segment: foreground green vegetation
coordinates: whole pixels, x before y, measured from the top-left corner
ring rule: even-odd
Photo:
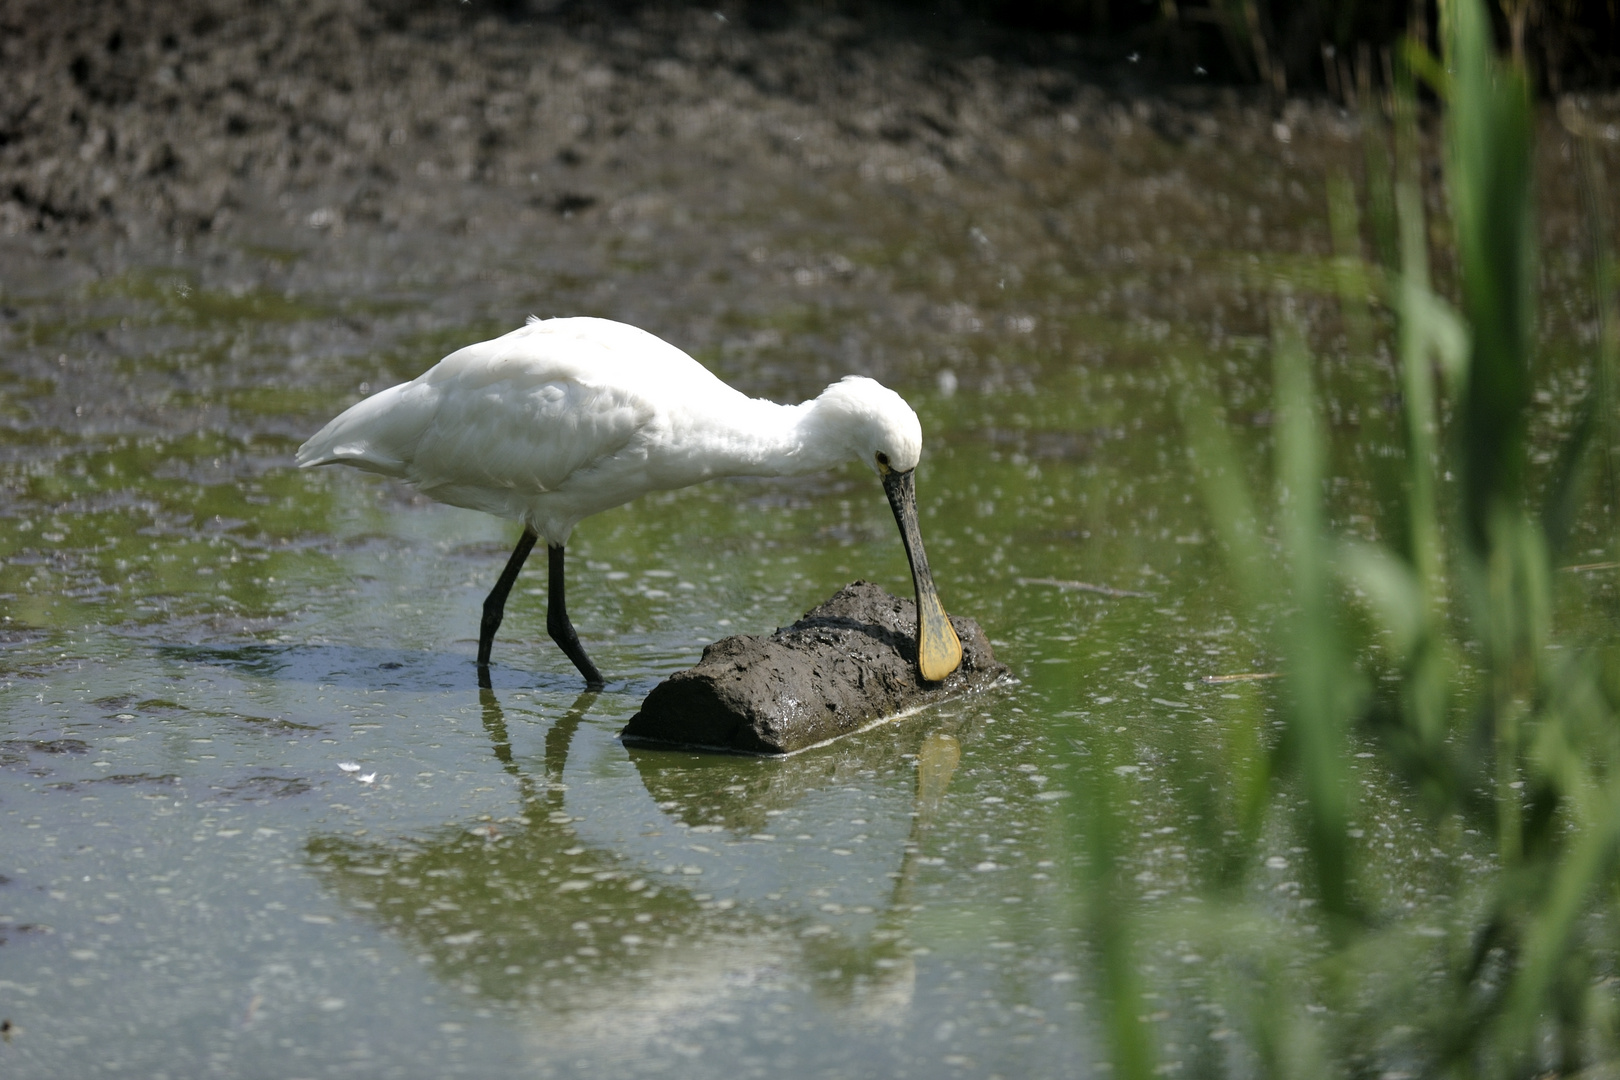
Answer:
[[[1329,528],[1329,446],[1314,366],[1284,296],[1275,306],[1273,500],[1252,491],[1211,389],[1190,380],[1182,411],[1207,510],[1252,623],[1270,627],[1279,677],[1274,698],[1255,697],[1248,730],[1227,740],[1226,788],[1215,796],[1229,867],[1224,895],[1203,914],[1151,927],[1128,916],[1111,847],[1129,816],[1104,784],[1075,821],[1091,859],[1090,920],[1117,1071],[1144,1077],[1155,1071],[1155,1034],[1142,1013],[1133,951],[1174,932],[1223,957],[1231,980],[1222,1003],[1242,1028],[1245,1053],[1208,1064],[1212,1071],[1294,1076],[1405,1074],[1475,1076],[1566,1075],[1615,1058],[1616,853],[1620,851],[1620,652],[1613,614],[1559,578],[1613,574],[1613,324],[1608,318],[1582,373],[1583,392],[1552,459],[1539,469],[1529,434],[1537,386],[1530,93],[1521,68],[1494,56],[1486,13],[1474,2],[1450,5],[1444,58],[1407,53],[1442,101],[1451,251],[1431,251],[1421,191],[1412,86],[1399,93],[1393,133],[1371,124],[1366,218],[1378,257],[1363,262],[1356,201],[1347,182],[1333,191],[1346,323],[1362,346],[1363,393],[1395,399],[1405,446],[1381,477],[1380,514],[1348,535]],[[1489,841],[1487,869],[1455,878],[1421,918],[1380,902],[1361,829],[1353,751],[1365,746],[1414,794],[1438,836]],[[1309,869],[1307,926],[1281,929],[1253,881],[1278,797],[1303,808],[1298,830]],[[1393,317],[1396,385],[1372,359],[1364,296],[1372,284]],[[1456,310],[1430,287],[1429,261],[1454,257],[1460,305]],[[1603,309],[1613,292],[1602,240],[1593,261]],[[1605,236],[1598,199],[1591,200],[1594,234]]]

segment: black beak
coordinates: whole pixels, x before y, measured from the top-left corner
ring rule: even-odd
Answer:
[[[899,472],[880,465],[883,485],[900,530],[912,572],[918,619],[918,670],[923,680],[933,682],[943,680],[960,666],[962,658],[961,644],[941,604],[930,572],[919,529],[915,495],[915,470]]]

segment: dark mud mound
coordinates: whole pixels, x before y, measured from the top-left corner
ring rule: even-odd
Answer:
[[[627,741],[664,743],[758,754],[787,754],[855,731],[926,704],[984,687],[1005,674],[1008,668],[996,661],[986,635],[972,618],[951,618],[964,650],[962,666],[941,683],[924,683],[916,672],[916,611],[913,601],[894,597],[875,584],[859,581],[845,587],[794,624],[769,636],[733,636],[707,647],[698,666],[675,673],[654,689],[621,734]]]

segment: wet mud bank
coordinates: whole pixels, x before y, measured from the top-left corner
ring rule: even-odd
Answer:
[[[263,214],[320,231],[433,226],[478,231],[491,190],[506,193],[537,222],[609,209],[681,163],[647,149],[678,147],[713,174],[775,158],[811,172],[866,161],[872,146],[893,146],[896,155],[869,167],[916,170],[916,152],[957,168],[1002,157],[1005,124],[1078,109],[1090,125],[1107,97],[1081,80],[1108,77],[1079,40],[996,33],[969,19],[933,23],[902,7],[854,5],[849,16],[812,4],[602,4],[326,0],[298,3],[186,0],[78,5],[19,0],[0,11],[0,231],[63,233],[102,225],[131,238],[237,232]],[[998,67],[985,50],[1041,63]]]
[[[1338,105],[1223,86],[1109,41],[1006,31],[884,3],[587,4],[530,0],[111,1],[87,6],[17,0],[0,6],[0,343],[36,344],[61,320],[46,302],[68,294],[106,330],[92,342],[42,346],[82,386],[102,374],[78,358],[90,348],[136,357],[174,350],[175,336],[144,333],[131,302],[154,297],[189,326],[222,333],[248,325],[301,360],[278,378],[352,390],[411,378],[455,346],[519,326],[526,315],[596,314],[632,322],[677,343],[753,394],[800,399],[852,371],[895,384],[932,385],[1033,393],[1040,354],[1093,363],[1120,350],[1098,330],[1110,320],[1155,345],[1172,332],[1209,347],[1269,332],[1264,302],[1274,264],[1251,253],[1320,256],[1329,250],[1323,178],[1359,170],[1360,121]],[[70,426],[113,426],[120,387],[95,388]],[[1585,242],[1578,215],[1557,208],[1545,218],[1549,244]]]
[[[798,400],[852,371],[893,384],[931,384],[942,368],[976,389],[1032,386],[1030,353],[1071,343],[1077,291],[1100,316],[1148,305],[1166,322],[1194,303],[1184,252],[1261,240],[1224,232],[1226,193],[1212,176],[1255,187],[1255,160],[1280,159],[1249,205],[1287,208],[1295,171],[1300,203],[1318,217],[1320,157],[1352,145],[1355,127],[1333,111],[1288,103],[1285,145],[1266,99],[1227,87],[1149,83],[1124,50],[1054,36],[990,33],[970,21],[930,20],[899,6],[588,4],[318,0],[303,4],[184,0],[80,6],[18,0],[0,15],[0,337],[34,341],[44,299],[76,289],[98,313],[121,319],[132,294],[155,294],[192,324],[223,331],[262,311],[258,333],[311,360],[279,378],[378,387],[413,376],[455,346],[519,326],[526,315],[598,314],[637,324],[679,344],[751,393]],[[173,348],[134,323],[108,330],[103,348],[135,357]],[[1210,312],[1223,334],[1263,330],[1225,303]],[[98,392],[83,402],[88,417],[117,396]]]
[[[916,610],[913,601],[895,597],[874,583],[858,581],[847,586],[792,625],[769,636],[735,635],[707,647],[697,666],[676,673],[655,688],[621,733],[626,742],[667,744],[761,755],[790,754],[936,702],[985,688],[1005,676],[1009,668],[997,661],[982,628],[971,618],[953,617],[951,621],[963,645],[962,667],[940,683],[923,682],[916,670]]]

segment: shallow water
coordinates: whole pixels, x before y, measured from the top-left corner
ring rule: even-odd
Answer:
[[[0,1012],[14,1025],[0,1056],[6,1076],[1088,1076],[1104,1062],[1081,899],[1087,785],[1114,783],[1129,827],[1120,843],[1151,932],[1141,964],[1165,1059],[1196,1073],[1245,1068],[1195,916],[1246,851],[1231,834],[1233,770],[1260,753],[1268,684],[1272,666],[1256,628],[1240,625],[1197,499],[1174,409],[1181,363],[1219,373],[1246,446],[1266,434],[1265,310],[1279,266],[1324,274],[1320,171],[1355,157],[1351,137],[1327,124],[1246,171],[1208,172],[1209,144],[1126,134],[1106,164],[1034,173],[1015,200],[963,185],[944,208],[909,195],[912,178],[759,189],[741,208],[569,226],[615,268],[595,280],[516,251],[499,236],[464,243],[439,282],[421,266],[440,238],[316,237],[294,248],[220,244],[171,257],[104,252],[8,281],[0,370],[0,642]],[[615,734],[658,680],[725,634],[770,632],[858,576],[909,590],[905,558],[876,480],[860,467],[794,482],[736,480],[651,498],[584,523],[569,548],[571,614],[609,686],[593,696],[545,635],[540,574],[521,580],[497,643],[493,690],[477,689],[472,661],[479,607],[516,534],[510,526],[348,471],[294,472],[295,445],[358,394],[418,372],[451,347],[513,325],[543,305],[643,320],[752,391],[796,398],[848,369],[880,373],[908,395],[925,423],[921,525],[947,608],[980,620],[1016,681],[783,761],[625,748]],[[1424,914],[1487,868],[1484,843],[1423,821],[1367,754],[1360,821],[1376,902],[1422,939]],[[1308,954],[1313,933],[1293,802],[1282,792],[1245,888],[1275,936]],[[1391,443],[1365,371],[1345,368],[1343,440],[1372,457]],[[1337,515],[1353,525],[1368,488],[1352,474]],[[1295,295],[1330,354],[1338,324]],[[1227,202],[1266,211],[1212,217]]]

